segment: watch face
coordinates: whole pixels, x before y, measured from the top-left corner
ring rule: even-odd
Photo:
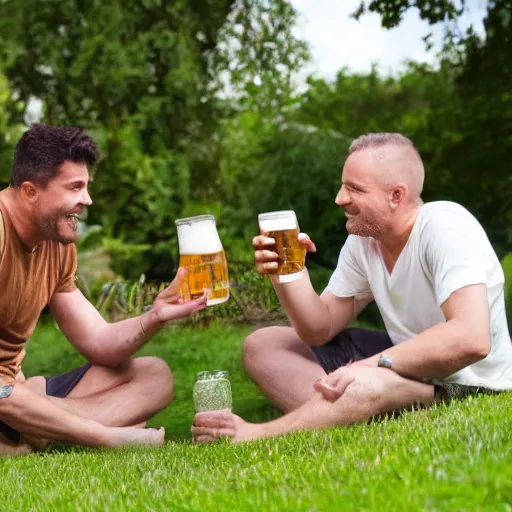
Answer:
[[[392,363],[392,361],[390,357],[382,353],[379,359],[378,366],[391,369]]]
[[[0,389],[0,398],[5,398],[11,395],[13,389],[13,385],[8,385],[4,386],[1,386]]]

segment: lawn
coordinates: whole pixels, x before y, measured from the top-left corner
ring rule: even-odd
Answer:
[[[512,423],[511,418],[512,394],[471,398],[445,406],[406,413],[395,419],[376,421],[370,424],[292,435],[237,445],[192,446],[190,442],[189,428],[193,417],[192,390],[196,371],[208,369],[226,369],[231,374],[235,412],[252,421],[263,421],[276,416],[277,412],[244,375],[240,360],[241,343],[251,328],[215,325],[203,330],[165,331],[154,338],[141,353],[163,357],[172,367],[175,378],[176,397],[174,403],[152,420],[150,424],[166,426],[168,443],[162,448],[113,451],[56,447],[47,453],[0,460],[4,483],[0,492],[1,512],[36,510],[104,511],[305,510],[380,510],[512,510]],[[80,364],[81,360],[51,323],[39,327],[29,345],[24,371],[29,375],[61,372]]]

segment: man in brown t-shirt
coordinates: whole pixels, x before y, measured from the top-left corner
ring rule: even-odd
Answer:
[[[180,269],[176,278],[156,299],[149,311],[137,317],[111,324],[107,323],[75,286],[77,262],[75,242],[78,220],[92,202],[88,192],[89,168],[96,163],[99,153],[95,143],[80,128],[48,126],[36,123],[25,133],[16,146],[10,187],[0,192],[0,394],[0,454],[29,452],[54,440],[75,444],[113,447],[131,444],[160,445],[164,440],[163,429],[145,429],[145,422],[172,401],[172,376],[166,362],[153,357],[131,358],[167,321],[188,316],[206,306],[206,295],[184,304],[179,295],[179,284],[185,276],[185,269]],[[21,370],[27,340],[33,333],[41,311],[48,304],[59,327],[71,344],[91,362],[62,376],[25,378]]]

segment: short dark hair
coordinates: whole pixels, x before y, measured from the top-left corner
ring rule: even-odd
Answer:
[[[85,164],[90,168],[95,165],[99,158],[100,152],[94,141],[79,127],[57,127],[38,123],[32,125],[23,135],[16,145],[11,175],[11,185],[20,186],[24,181],[29,181],[41,186],[46,186],[50,180],[58,175],[60,167],[66,160],[79,164]]]

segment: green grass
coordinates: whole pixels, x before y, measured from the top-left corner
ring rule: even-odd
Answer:
[[[0,460],[3,485],[0,494],[0,511],[49,510],[147,511],[306,510],[380,510],[511,510],[512,496],[512,394],[472,398],[428,410],[415,411],[365,425],[292,435],[237,445],[191,446],[189,428],[193,417],[192,390],[195,373],[200,370],[221,368],[231,371],[235,412],[255,422],[275,418],[276,412],[242,372],[239,349],[250,328],[214,325],[205,330],[168,331],[160,334],[146,346],[142,353],[160,356],[171,364],[176,380],[175,402],[150,423],[166,426],[168,441],[163,448],[114,451],[56,447],[47,453]],[[30,343],[24,369],[28,375],[65,371],[80,363],[81,359],[51,325],[40,326]]]

